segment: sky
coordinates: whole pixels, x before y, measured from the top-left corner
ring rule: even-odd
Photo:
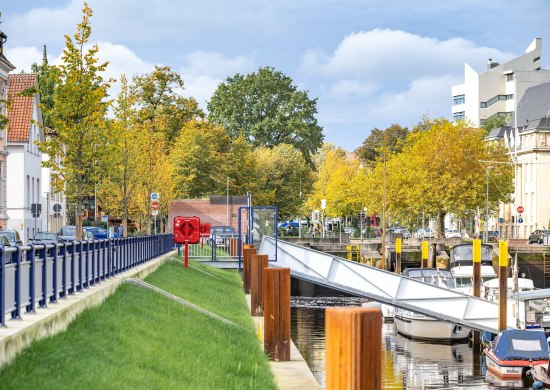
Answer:
[[[270,66],[290,76],[298,88],[307,91],[310,98],[317,99],[318,119],[326,141],[350,151],[360,146],[373,128],[383,129],[395,123],[404,126],[414,126],[423,116],[451,118],[451,86],[463,82],[465,61],[481,74],[489,58],[501,63],[523,53],[534,38],[543,38],[543,68],[548,69],[549,56],[544,50],[545,43],[550,41],[550,2],[546,0],[472,0],[452,1],[430,0],[214,0],[189,1],[167,0],[91,0],[87,3],[94,10],[91,43],[98,43],[100,60],[110,62],[106,76],[118,79],[123,72],[128,76],[147,74],[157,65],[169,66],[180,74],[186,85],[182,95],[195,97],[203,109],[218,85],[236,73],[247,74],[255,71],[261,66]],[[50,63],[59,63],[66,34],[73,35],[80,20],[83,2],[78,0],[0,0],[0,29],[9,37],[3,49],[5,55],[17,68],[14,72],[29,71],[32,63],[41,62],[43,45],[47,46]],[[116,84],[110,94],[116,95]]]

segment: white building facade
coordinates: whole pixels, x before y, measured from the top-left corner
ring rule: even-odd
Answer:
[[[8,92],[11,102],[8,112],[8,136],[7,185],[9,189],[7,196],[8,228],[19,231],[22,240],[25,244],[36,232],[41,230],[43,216],[45,211],[42,205],[42,212],[40,217],[34,218],[31,211],[31,204],[41,204],[42,180],[42,155],[36,143],[44,140],[44,133],[42,127],[42,115],[40,109],[40,101],[38,93],[22,96],[21,92],[37,86],[37,76],[33,74],[10,74],[8,80]]]
[[[489,58],[486,72],[478,73],[466,63],[464,75],[464,84],[452,86],[452,94],[453,98],[452,113],[454,120],[466,119],[476,126],[481,126],[485,120],[495,116],[510,117],[527,88],[550,81],[550,71],[542,70],[542,38],[535,38],[523,54],[501,65]]]

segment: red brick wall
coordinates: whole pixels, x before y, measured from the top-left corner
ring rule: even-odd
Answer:
[[[169,203],[167,233],[173,233],[173,219],[178,216],[192,217],[193,216],[199,217],[202,223],[209,223],[213,226],[227,226],[227,204],[217,205],[211,205],[209,199],[197,200],[187,199],[189,200],[176,200]],[[229,226],[233,226],[237,232],[238,230],[238,213],[239,207],[246,206],[246,204],[229,204]]]

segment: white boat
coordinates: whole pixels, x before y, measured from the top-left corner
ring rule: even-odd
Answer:
[[[462,340],[468,338],[471,329],[464,326],[443,321],[404,309],[400,308],[395,308],[394,321],[397,331],[401,334],[414,339],[418,339],[438,341],[449,341]],[[411,268],[405,270],[402,275],[442,287],[454,289],[456,287],[452,274],[448,271],[435,268]]]
[[[394,320],[395,310],[394,306],[385,304],[382,304],[381,306],[381,310],[384,321],[386,321],[390,322]]]
[[[450,252],[450,259],[449,268],[451,273],[455,279],[457,290],[469,295],[473,295],[473,248],[472,244],[461,244],[453,247]],[[487,244],[481,244],[481,267],[480,273],[482,286],[485,282],[498,277],[492,265],[493,247]]]

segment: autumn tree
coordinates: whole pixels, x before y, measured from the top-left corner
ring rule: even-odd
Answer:
[[[445,119],[423,121],[407,138],[402,152],[391,156],[387,162],[387,203],[389,214],[401,220],[426,214],[436,218],[436,237],[443,237],[445,215],[450,214],[461,216],[468,215],[473,210],[486,205],[486,192],[487,162],[491,161],[494,168],[491,173],[491,181],[495,184],[490,189],[490,201],[493,208],[500,202],[508,202],[512,191],[512,184],[513,173],[507,151],[501,143],[484,141],[484,129],[472,127],[462,121],[452,123]],[[378,161],[369,180],[369,186],[372,190],[370,200],[370,209],[381,210],[381,195],[379,190],[383,175],[381,163]]]
[[[218,86],[207,106],[209,112],[208,119],[212,122],[221,126],[227,131],[232,139],[243,136],[255,147],[263,146],[268,147],[273,147],[280,144],[289,144],[301,151],[306,161],[310,162],[313,155],[321,145],[323,140],[322,128],[318,125],[316,117],[317,111],[316,104],[318,99],[311,99],[306,91],[301,91],[293,84],[293,80],[281,72],[269,67],[260,67],[258,71],[245,75],[237,74]]]
[[[277,206],[279,211],[279,216],[284,219],[294,217],[300,213],[301,207],[312,187],[313,180],[310,166],[306,162],[301,152],[291,145],[285,144],[281,144],[272,148],[260,147],[256,149],[256,154],[258,162],[258,170],[259,176],[258,180],[259,188],[257,193],[253,194],[253,203],[256,205],[268,205]]]
[[[393,124],[384,130],[374,128],[369,135],[355,151],[356,155],[367,165],[372,165],[381,155],[384,143],[384,137],[386,137],[386,146],[388,153],[397,153],[402,149],[404,141],[408,133],[408,128],[395,124]]]
[[[92,194],[97,180],[97,166],[103,150],[99,143],[105,140],[105,117],[109,104],[107,100],[107,91],[109,84],[101,75],[108,63],[98,64],[97,54],[99,49],[96,44],[85,50],[92,31],[90,20],[93,11],[84,2],[83,16],[73,37],[65,36],[65,47],[62,57],[62,63],[58,68],[56,74],[56,87],[53,98],[53,108],[51,114],[51,124],[55,129],[57,136],[49,138],[40,145],[42,151],[52,157],[43,165],[53,169],[53,177],[61,187],[65,183],[65,192],[69,200],[75,203],[77,212],[76,225],[77,239],[81,239],[82,214],[80,213],[84,199]]]

